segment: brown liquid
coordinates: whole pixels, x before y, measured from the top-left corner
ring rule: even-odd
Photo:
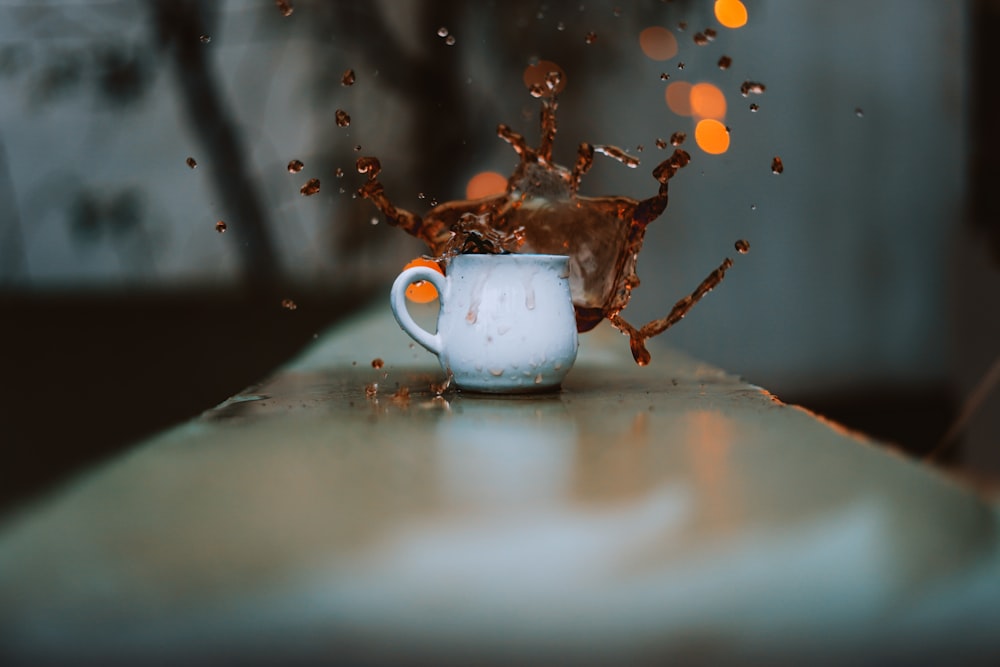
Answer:
[[[187,156],[186,161],[187,166],[191,169],[195,169],[198,165],[197,166],[197,161],[192,157],[188,157]]]
[[[646,365],[651,359],[644,342],[681,320],[698,301],[719,284],[733,261],[728,258],[703,280],[694,292],[677,302],[668,315],[637,328],[620,317],[639,281],[635,268],[647,226],[665,211],[668,201],[668,181],[692,160],[690,155],[679,147],[651,171],[660,185],[655,195],[639,201],[625,196],[584,197],[577,194],[582,178],[593,164],[594,153],[601,153],[634,168],[640,161],[615,146],[580,144],[572,171],[552,162],[552,147],[556,132],[556,91],[561,80],[552,76],[544,85],[541,113],[541,139],[537,149],[528,146],[523,136],[502,123],[496,132],[521,157],[503,193],[474,200],[458,200],[439,204],[422,216],[393,206],[378,179],[382,166],[377,158],[368,156],[357,159],[357,171],[368,176],[357,194],[370,200],[391,224],[424,241],[437,259],[468,253],[493,254],[509,252],[569,255],[569,280],[579,333],[589,331],[604,319],[629,336],[633,356],[639,365]],[[674,136],[675,145],[684,139]]]
[[[290,17],[294,11],[293,3],[289,0],[275,0],[275,4],[284,17]]]
[[[784,169],[783,162],[779,156],[775,156],[772,161],[771,166],[771,170],[773,174],[777,175],[783,173]]]
[[[227,224],[222,220],[218,220],[215,224],[215,228],[217,232],[221,234],[226,232],[228,228]]]
[[[288,173],[295,174],[301,172],[304,167],[304,163],[297,159],[293,159],[288,163],[287,167]]]
[[[300,189],[300,193],[304,196],[311,196],[317,194],[320,190],[320,180],[316,178],[310,178]]]
[[[742,96],[746,97],[751,94],[763,94],[767,88],[763,83],[751,81],[744,81],[741,85],[740,91]]]
[[[351,86],[355,83],[356,79],[356,75],[353,69],[346,69],[342,76],[341,83],[344,86]]]
[[[716,65],[722,70],[728,70],[732,64],[732,58],[726,55],[720,57]]]
[[[335,121],[338,127],[347,127],[350,125],[351,119],[348,113],[338,108],[335,112]]]

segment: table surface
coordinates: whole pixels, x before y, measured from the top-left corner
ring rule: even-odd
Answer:
[[[375,664],[496,662],[565,659],[577,662],[754,662],[794,656],[837,661],[862,655],[911,659],[1000,656],[1000,519],[996,506],[933,470],[709,365],[655,343],[650,367],[635,367],[625,339],[606,326],[582,337],[579,360],[559,393],[531,396],[488,396],[430,389],[443,376],[433,357],[411,343],[381,305],[329,332],[270,379],[96,467],[0,526],[0,661],[132,663],[233,660],[243,663],[344,661]]]

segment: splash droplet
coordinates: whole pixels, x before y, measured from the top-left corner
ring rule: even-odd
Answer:
[[[381,165],[379,160],[375,157],[366,156],[358,159],[356,163],[356,168],[359,174],[367,174],[369,180],[374,180],[381,173]]]
[[[349,115],[345,111],[341,109],[337,109],[335,112],[335,117],[336,123],[338,127],[347,127],[350,125],[351,119]]]
[[[300,189],[300,193],[304,196],[311,196],[317,194],[320,190],[320,180],[317,178],[310,178]]]
[[[275,4],[284,17],[288,17],[292,15],[294,11],[293,3],[289,0],[275,0]]]
[[[359,144],[357,145],[355,145],[353,150],[356,152],[360,152],[362,150],[362,146]]]
[[[754,203],[750,205],[750,209],[753,211],[756,211],[757,209],[757,205]]]
[[[661,138],[657,138],[655,142],[656,147],[661,150],[665,149],[668,145],[666,141]]]
[[[344,174],[344,173],[343,169],[338,167],[337,169],[336,167],[334,174],[336,178],[343,178]]]
[[[187,166],[191,169],[195,169],[198,165],[197,161],[192,157],[191,158],[190,156],[186,158],[186,162]]]
[[[740,88],[740,92],[743,97],[746,97],[751,94],[763,94],[767,87],[762,83],[748,80],[743,82]]]
[[[455,44],[456,43],[456,39],[454,35],[448,35],[445,39],[445,43],[446,45],[451,46]]]
[[[746,254],[748,251],[749,253],[750,245],[748,241],[744,239],[740,239],[735,242],[734,246],[737,252],[741,254]]]
[[[355,71],[349,68],[343,73],[341,81],[342,86],[351,86],[355,83],[356,79]]]
[[[681,31],[685,31],[687,27],[688,23],[684,21],[680,21],[678,24],[678,30]]]
[[[384,360],[376,356],[371,362],[372,368],[377,369],[382,369],[384,365]]]
[[[595,32],[591,31],[586,33],[584,40],[586,44],[590,45],[594,44],[597,40],[597,35]]]
[[[660,75],[660,80],[665,81],[669,80],[670,76],[668,73],[664,72],[663,71]]]
[[[292,174],[299,173],[304,167],[304,163],[297,159],[293,159],[288,163],[287,168],[288,172]]]
[[[215,230],[221,234],[226,232],[228,228],[226,223],[222,220],[218,220],[215,224]]]
[[[710,40],[708,38],[703,32],[698,32],[693,35],[693,40],[696,45],[700,46],[704,46],[708,44]]]
[[[365,390],[366,398],[373,399],[377,397],[378,389],[378,383],[370,383],[365,385]]]
[[[670,138],[670,144],[675,147],[681,145],[686,139],[686,134],[683,132],[674,132]]]
[[[207,44],[211,42],[211,36],[210,36],[206,34],[202,34],[201,36],[200,34],[199,41],[203,44]]]
[[[681,70],[685,69],[685,65],[686,66],[684,62],[678,62],[677,67],[680,71]]]
[[[563,32],[561,31],[565,31],[565,24],[561,21],[559,22],[558,22],[556,27],[558,31]]]
[[[749,106],[749,110],[752,112],[756,113],[759,109],[759,105],[755,103],[751,103]]]
[[[720,57],[717,63],[719,69],[724,70],[728,70],[732,64],[732,58],[726,55]]]
[[[772,161],[771,166],[771,170],[773,174],[777,175],[783,173],[784,169],[783,162],[779,156],[775,156]]]
[[[437,36],[444,38],[448,36],[449,32],[447,28],[448,27],[442,26],[438,28],[437,32]]]
[[[292,311],[296,310],[298,306],[293,300],[289,298],[284,298],[281,303],[282,308],[287,310]]]
[[[716,29],[710,28],[705,28],[704,33],[705,37],[710,41],[714,41],[717,35]]]
[[[854,110],[856,117],[860,118],[864,117],[864,112],[862,108],[858,107]]]

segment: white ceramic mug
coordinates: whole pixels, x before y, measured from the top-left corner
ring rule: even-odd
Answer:
[[[391,306],[398,323],[413,339],[438,357],[442,367],[459,388],[483,392],[508,393],[550,390],[558,387],[574,363],[578,346],[576,322],[568,281],[569,269],[567,256],[534,254],[466,254],[453,257],[446,267],[447,277],[429,267],[416,266],[406,270],[397,277],[391,289]],[[407,309],[405,293],[408,286],[417,281],[429,281],[436,287],[440,304],[436,333],[430,333],[415,322]]]

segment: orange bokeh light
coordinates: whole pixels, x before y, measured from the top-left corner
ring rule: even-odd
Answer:
[[[724,94],[718,87],[710,83],[697,83],[690,90],[690,105],[692,115],[702,118],[724,119],[727,106]]]
[[[692,114],[691,103],[691,96],[692,84],[681,81],[676,81],[667,86],[665,94],[666,102],[669,109],[675,113],[682,116],[689,116]]]
[[[427,303],[435,300],[438,296],[437,291],[433,284],[428,281],[418,281],[408,286],[405,292],[405,296],[411,301],[418,303]],[[443,275],[443,272],[437,262],[423,257],[419,257],[406,264],[403,270],[418,266],[423,266],[434,269]]]
[[[507,178],[497,172],[487,171],[475,174],[468,182],[466,188],[466,199],[475,199],[505,193],[507,184]]]
[[[652,60],[665,61],[677,55],[678,49],[677,39],[671,31],[666,28],[658,26],[652,26],[641,31],[639,37],[640,46],[644,54]]]
[[[741,0],[716,0],[714,7],[715,16],[719,23],[728,28],[739,28],[745,25],[748,20],[748,13],[746,8]]]
[[[565,88],[567,80],[565,72],[557,63],[546,60],[542,60],[537,63],[526,67],[523,73],[523,81],[526,87],[530,90],[534,87],[539,86],[545,86],[547,77],[550,72],[559,72],[559,81],[555,86],[554,92],[558,94]]]
[[[699,121],[695,130],[695,136],[696,142],[700,149],[709,154],[720,154],[724,153],[728,150],[730,142],[729,132],[724,124],[717,120],[708,118]]]

